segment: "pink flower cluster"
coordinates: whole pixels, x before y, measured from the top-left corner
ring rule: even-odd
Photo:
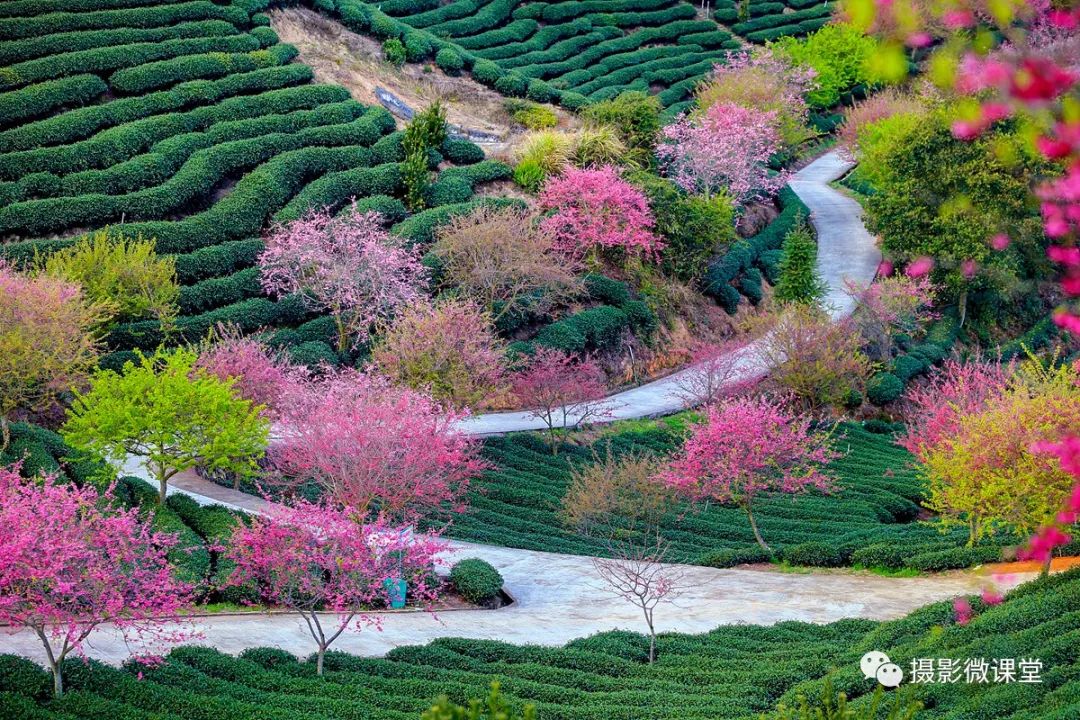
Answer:
[[[656,258],[664,246],[662,239],[653,232],[655,221],[644,193],[623,179],[615,166],[582,169],[569,167],[546,182],[539,197],[541,211],[552,212],[540,222],[542,229],[555,234],[556,248],[574,258],[580,258],[591,252],[606,249],[618,249],[628,254]]]
[[[755,199],[773,194],[787,183],[788,173],[770,173],[768,159],[781,149],[781,138],[776,126],[776,111],[763,111],[738,105],[719,103],[711,106],[701,117],[682,116],[662,130],[662,142],[657,145],[656,154],[666,175],[686,191],[709,194],[726,190],[740,206]]]

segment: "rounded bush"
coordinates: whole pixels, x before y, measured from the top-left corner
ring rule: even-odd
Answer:
[[[51,695],[52,683],[49,673],[35,663],[27,659],[11,655],[0,655],[0,692],[10,692],[40,700],[44,700]]]
[[[927,572],[932,572],[965,568],[988,562],[999,562],[1002,558],[1002,548],[995,546],[977,546],[972,548],[964,547],[947,548],[942,550],[935,550],[912,555],[906,560],[905,566]]]
[[[473,164],[481,161],[485,158],[483,149],[474,143],[468,140],[460,138],[448,138],[443,144],[441,150],[442,154],[447,160],[457,165],[464,165]]]
[[[559,321],[541,329],[536,338],[536,344],[571,354],[583,352],[587,346],[587,340],[584,334],[577,328],[563,321]]]
[[[370,33],[379,38],[395,38],[401,35],[401,27],[399,23],[392,18],[378,11],[371,12],[370,27]]]
[[[888,422],[877,418],[866,420],[863,424],[864,429],[871,433],[880,434],[889,434],[903,430],[904,427],[903,423],[896,423]]]
[[[783,549],[782,558],[793,565],[824,567],[839,567],[845,565],[848,559],[843,551],[835,545],[823,542],[812,541],[799,544]]]
[[[436,53],[435,59],[436,65],[449,74],[457,74],[464,68],[465,64],[464,60],[458,52],[450,48],[443,48]]]
[[[875,543],[855,550],[852,555],[852,563],[872,568],[898,569],[904,566],[904,558],[910,554],[910,547],[899,543]]]
[[[631,327],[642,339],[647,339],[655,332],[659,325],[659,320],[648,304],[640,300],[630,300],[623,304],[620,309],[628,316]]]
[[[528,82],[526,96],[531,100],[538,102],[550,102],[556,99],[558,95],[558,91],[546,82],[539,79],[533,79]]]
[[[490,563],[478,558],[468,558],[458,562],[452,567],[449,578],[450,582],[458,593],[469,602],[482,605],[490,603],[498,599],[503,585],[503,579],[501,575]]]
[[[871,377],[867,383],[867,397],[872,404],[882,406],[894,401],[900,397],[904,390],[904,382],[894,374],[887,372],[880,372]]]
[[[415,32],[407,32],[402,36],[406,59],[411,62],[419,62],[425,60],[433,51],[433,47],[427,36],[421,33]]]
[[[454,177],[449,177],[438,180],[427,188],[424,194],[427,207],[431,208],[469,201],[473,194],[472,185],[465,179]]]
[[[923,358],[911,354],[907,354],[895,358],[892,365],[892,373],[904,383],[925,371],[929,366],[928,361]]]
[[[598,273],[589,273],[584,278],[585,286],[590,298],[605,304],[620,307],[631,299],[630,293],[627,284]]]
[[[313,368],[323,364],[334,366],[339,363],[339,355],[327,343],[318,341],[307,341],[288,348],[287,353],[292,362]]]
[[[495,62],[485,59],[480,59],[475,62],[472,69],[473,77],[482,84],[490,86],[495,85],[498,80],[505,74],[505,70]]]
[[[844,406],[850,409],[854,409],[858,408],[862,405],[864,398],[863,394],[858,390],[854,388],[850,388],[844,396],[843,401]]]
[[[502,94],[517,97],[522,97],[526,94],[528,85],[528,80],[519,74],[511,72],[499,77],[494,84],[495,89]]]
[[[402,66],[406,61],[406,49],[403,43],[398,38],[389,38],[383,42],[382,48],[384,59],[389,63],[396,66]]]
[[[239,658],[252,662],[266,669],[271,669],[295,664],[299,662],[298,658],[290,653],[278,648],[261,647],[259,648],[250,648],[243,651],[239,654]]]
[[[579,110],[590,104],[590,102],[587,97],[579,93],[573,92],[562,92],[559,98],[559,103],[568,110],[575,111]]]

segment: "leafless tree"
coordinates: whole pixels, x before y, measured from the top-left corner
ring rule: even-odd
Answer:
[[[655,662],[656,633],[654,619],[657,606],[674,600],[684,589],[685,576],[680,566],[665,563],[669,550],[669,543],[655,530],[637,536],[635,540],[609,542],[608,548],[612,556],[608,558],[594,558],[593,563],[598,574],[612,592],[639,608],[642,612],[649,632],[649,663]]]

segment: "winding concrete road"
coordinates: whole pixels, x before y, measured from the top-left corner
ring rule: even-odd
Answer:
[[[421,643],[445,636],[498,639],[509,642],[556,645],[600,631],[622,628],[642,630],[640,610],[606,590],[590,558],[456,542],[444,559],[448,562],[464,557],[481,557],[498,568],[515,603],[499,610],[455,610],[433,615],[419,612],[380,613],[382,630],[343,635],[335,644],[335,649],[367,655],[382,655],[393,647]],[[953,573],[929,577],[893,578],[837,570],[800,574],[753,568],[715,569],[695,566],[671,566],[667,569],[681,576],[682,593],[670,604],[656,610],[659,631],[705,632],[727,622],[765,624],[788,620],[826,622],[849,617],[884,619],[900,617],[925,604],[980,589],[993,581],[973,573]],[[873,239],[862,226],[859,204],[828,186],[851,166],[833,151],[798,172],[790,185],[812,211],[811,219],[818,233],[818,269],[829,286],[828,302],[836,318],[851,312],[852,300],[844,291],[845,279],[867,284],[874,278],[880,259]],[[251,613],[199,617],[195,622],[204,642],[231,654],[255,646],[275,646],[303,656],[312,652],[312,641],[301,619],[296,615]],[[609,397],[611,420],[662,415],[686,408],[687,403],[678,393],[679,375],[695,371],[690,367],[674,375]],[[224,488],[187,473],[174,478],[170,492],[185,492],[203,504],[215,502],[254,513],[266,512],[267,502],[256,497]],[[466,431],[477,436],[543,428],[542,423],[523,412],[472,416],[465,423]],[[116,664],[133,652],[115,629],[107,626],[94,631],[85,646],[91,656]],[[42,660],[44,652],[32,632],[0,627],[0,650]],[[751,345],[740,352],[739,361],[744,378],[765,372]],[[129,466],[125,471],[145,477],[141,467]]]
[[[849,281],[862,285],[869,284],[876,274],[882,258],[875,241],[862,223],[862,208],[856,201],[833,188],[828,184],[844,175],[854,164],[835,150],[817,159],[795,174],[789,185],[809,208],[818,241],[818,272],[829,288],[824,302],[836,319],[852,312],[854,302],[845,289]],[[686,378],[700,371],[691,366],[668,376],[610,396],[603,405],[608,415],[593,423],[660,416],[686,409],[690,404],[679,390]],[[521,431],[546,429],[545,423],[525,410],[473,415],[463,420],[460,426],[469,435],[486,436]],[[739,382],[764,376],[766,370],[759,357],[756,344],[752,343],[736,352],[736,372],[731,382]],[[569,413],[566,426],[573,427],[580,423],[579,414]]]
[[[333,648],[362,655],[381,656],[394,647],[426,643],[441,636],[492,639],[521,644],[561,645],[575,638],[613,629],[644,630],[639,609],[607,591],[590,558],[458,542],[442,557],[448,564],[464,557],[481,557],[498,568],[515,603],[499,610],[452,610],[433,615],[422,612],[378,612],[382,632],[371,629],[342,635]],[[727,569],[671,565],[668,570],[680,577],[681,595],[656,610],[658,631],[704,632],[726,623],[768,624],[789,620],[823,623],[845,618],[890,619],[900,617],[926,604],[994,585],[993,579],[969,572],[910,578],[894,578],[844,571],[820,571],[805,574],[746,567]],[[239,613],[198,617],[193,623],[202,636],[195,641],[235,654],[251,647],[272,646],[306,657],[313,651],[313,642],[302,620],[293,613]],[[255,513],[265,512],[269,505],[262,499],[213,484],[190,472],[175,478],[169,492],[186,493],[204,505],[213,502]],[[105,625],[90,636],[85,646],[89,656],[118,665],[138,648],[127,644],[114,628]],[[45,659],[38,639],[31,631],[0,627],[0,653],[16,653],[40,662]],[[140,468],[131,465],[126,470],[136,473]],[[1010,584],[1027,578],[1016,576]]]

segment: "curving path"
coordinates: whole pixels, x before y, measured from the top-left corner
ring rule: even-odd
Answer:
[[[835,319],[849,314],[853,308],[852,298],[845,292],[846,280],[865,285],[873,280],[882,258],[874,240],[862,223],[862,208],[856,201],[832,188],[829,183],[845,174],[855,163],[843,158],[839,151],[833,150],[817,159],[795,174],[789,185],[811,210],[811,220],[818,237],[817,269],[829,288],[825,302]],[[597,422],[662,416],[686,409],[689,403],[679,392],[680,380],[697,372],[692,366],[671,375],[610,396],[604,403],[609,414]],[[474,415],[463,420],[461,426],[465,433],[478,436],[495,435],[518,431],[547,429],[545,423],[524,410]],[[757,355],[755,343],[737,350],[737,374],[733,381],[753,379],[765,375],[765,369]],[[566,426],[575,427],[581,419],[571,414]]]
[[[380,613],[382,631],[342,635],[333,649],[378,656],[397,646],[422,643],[445,636],[497,639],[508,642],[556,645],[597,632],[621,628],[641,630],[643,625],[638,609],[604,589],[590,558],[456,542],[445,558],[448,562],[466,556],[479,556],[499,568],[515,604],[499,610],[447,610],[436,617],[420,612]],[[993,580],[969,572],[910,578],[892,578],[840,571],[797,574],[745,567],[722,570],[695,566],[675,566],[685,590],[673,603],[657,609],[657,628],[661,631],[704,632],[726,623],[768,624],[792,619],[820,623],[851,617],[886,619],[900,617],[925,604],[981,589]],[[819,243],[818,268],[830,287],[828,301],[836,318],[851,312],[852,302],[843,289],[846,278],[865,284],[872,280],[881,259],[873,240],[862,224],[859,204],[828,186],[850,167],[834,150],[797,173],[790,185],[810,208]],[[298,615],[251,613],[199,617],[195,621],[204,642],[231,654],[255,646],[276,646],[304,657],[312,651],[312,641]],[[612,420],[662,415],[686,408],[686,402],[676,393],[678,376],[695,371],[691,366],[677,374],[609,397]],[[216,502],[257,514],[269,506],[263,499],[221,487],[189,473],[174,478],[170,492],[185,492],[202,503]],[[465,430],[474,435],[496,434],[544,427],[524,412],[478,415],[465,420]],[[132,650],[112,627],[104,627],[93,633],[86,644],[89,655],[116,664],[128,658]],[[41,661],[43,650],[32,632],[0,627],[0,652],[13,652]],[[764,374],[752,345],[740,351],[739,363],[745,377]],[[131,465],[125,471],[145,477],[141,467]],[[1013,576],[1012,583],[1030,576]]]
[[[515,603],[499,610],[447,610],[435,616],[421,612],[379,612],[382,630],[342,635],[333,649],[379,657],[394,647],[426,643],[437,638],[451,636],[500,640],[520,644],[559,645],[597,632],[618,629],[644,630],[640,610],[606,591],[589,558],[459,542],[443,558],[449,562],[465,557],[482,557],[500,570]],[[686,590],[671,604],[656,609],[657,631],[706,632],[722,624],[744,623],[767,624],[790,620],[823,623],[853,617],[884,620],[900,617],[926,604],[978,590],[994,581],[970,572],[910,578],[893,578],[839,571],[799,574],[752,568],[717,569],[695,566],[673,566]],[[241,613],[198,617],[194,623],[203,636],[195,641],[235,654],[251,647],[274,646],[304,657],[313,652],[313,642],[299,616],[287,613]],[[176,477],[169,492],[184,492],[203,504],[215,502],[257,513],[268,508],[265,500],[213,484],[189,472]],[[104,626],[92,634],[85,645],[89,656],[117,664],[129,658],[133,650],[113,628]],[[0,627],[0,653],[17,653],[40,662],[45,658],[37,637],[29,631]],[[139,467],[126,468],[136,475]]]

